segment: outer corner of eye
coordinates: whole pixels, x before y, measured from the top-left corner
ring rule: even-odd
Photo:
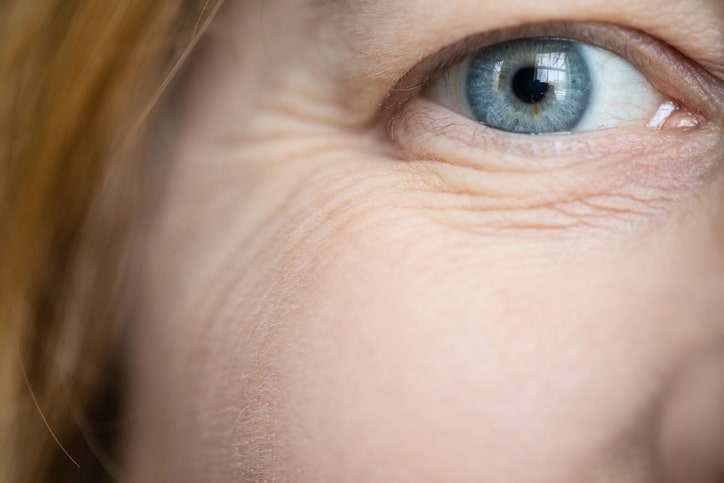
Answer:
[[[517,133],[537,134],[578,132],[617,127],[646,125],[665,99],[635,67],[621,57],[607,50],[574,40],[554,37],[534,37],[503,42],[478,49],[464,61],[450,68],[447,73],[431,83],[425,93],[428,98],[455,112],[495,129]]]

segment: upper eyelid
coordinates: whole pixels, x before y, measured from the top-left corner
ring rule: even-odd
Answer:
[[[720,110],[721,99],[724,94],[724,84],[704,69],[668,45],[640,31],[612,24],[587,22],[544,22],[497,30],[471,36],[441,50],[416,65],[396,83],[381,106],[378,117],[388,120],[408,101],[422,90],[438,75],[484,46],[519,38],[551,36],[569,38],[603,48],[623,57],[641,72],[654,87],[668,97],[672,98],[694,113],[700,115],[706,120],[724,117]]]

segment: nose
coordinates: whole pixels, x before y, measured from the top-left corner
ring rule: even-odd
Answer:
[[[659,454],[671,481],[677,483],[724,483],[724,342],[719,342],[691,355],[676,374],[663,402],[659,431]]]

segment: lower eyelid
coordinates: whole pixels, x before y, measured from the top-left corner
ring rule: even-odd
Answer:
[[[716,122],[724,107],[720,102],[711,102],[723,89],[692,62],[664,44],[644,34],[609,25],[587,25],[579,30],[586,34],[568,36],[592,44],[599,38],[607,39],[606,48],[620,55],[634,66],[653,87],[657,101],[673,100],[683,114],[694,113],[700,123],[695,128],[655,129],[646,126],[647,118],[637,125],[576,133],[536,136],[499,131],[477,124],[467,112],[457,113],[424,97],[435,88],[433,82],[426,91],[402,104],[386,125],[396,156],[413,163],[419,162],[435,172],[435,184],[448,183],[447,193],[478,197],[483,206],[504,199],[517,206],[548,200],[555,203],[561,200],[585,198],[626,199],[632,202],[651,201],[643,210],[659,209],[662,203],[670,207],[674,201],[692,196],[720,172],[724,147],[721,134],[724,124]],[[462,69],[450,71],[449,86],[458,86],[463,82]],[[447,93],[458,95],[463,89],[452,89]]]
[[[476,124],[430,101],[419,99],[411,103],[389,124],[390,134],[404,158],[415,160],[433,160],[438,163],[466,167],[480,173],[507,172],[528,173],[532,176],[567,171],[573,183],[586,182],[574,174],[587,172],[592,176],[591,180],[611,186],[629,183],[639,183],[657,185],[664,189],[679,192],[693,188],[709,179],[721,162],[718,155],[722,148],[718,127],[710,125],[693,130],[659,131],[644,127],[636,128],[619,128],[568,135],[533,136],[496,131]]]

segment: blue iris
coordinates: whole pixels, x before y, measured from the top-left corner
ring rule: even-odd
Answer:
[[[588,107],[591,95],[591,75],[586,61],[574,41],[557,38],[529,38],[500,43],[480,49],[473,55],[465,80],[465,94],[469,109],[477,121],[494,128],[506,131],[535,134],[572,131],[580,121]]]

